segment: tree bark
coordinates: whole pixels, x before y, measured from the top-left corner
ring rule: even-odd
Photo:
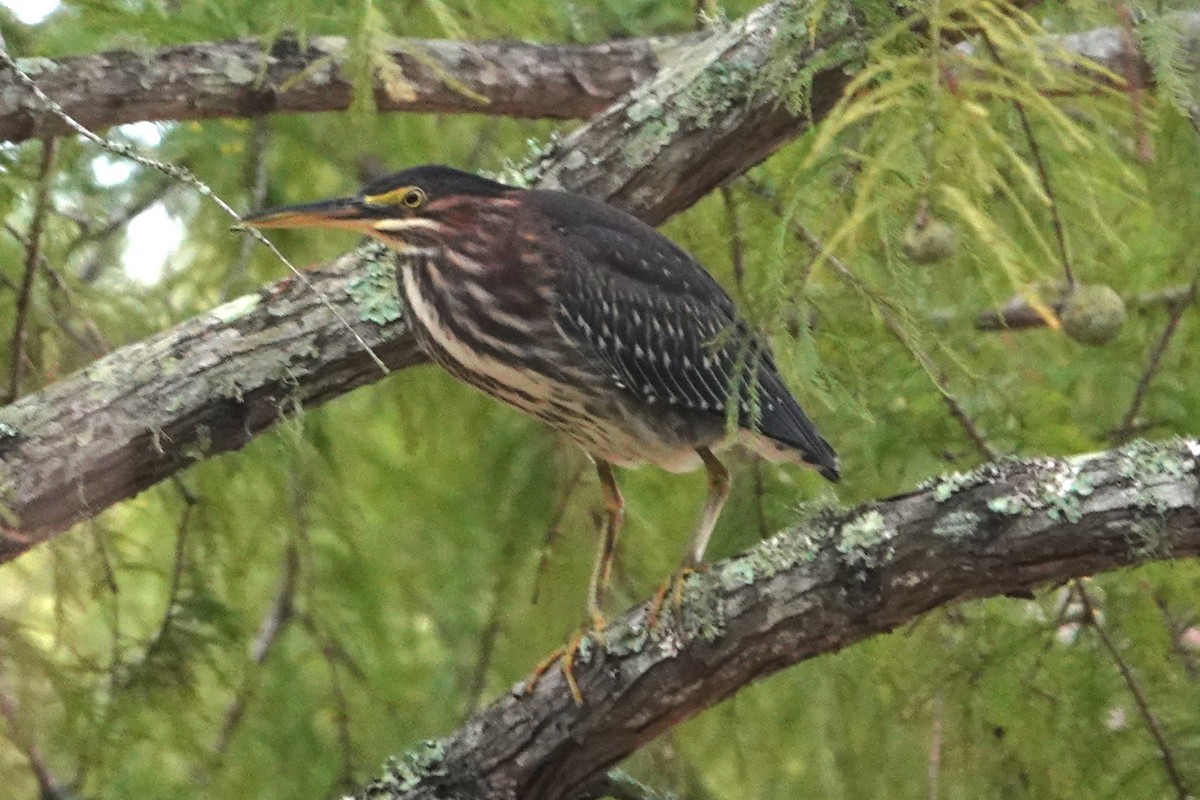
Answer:
[[[247,117],[278,113],[343,111],[349,107],[353,88],[344,70],[348,45],[344,37],[318,36],[301,43],[286,36],[269,45],[253,39],[185,44],[146,52],[118,51],[59,59],[27,58],[19,62],[71,116],[92,129],[102,129],[127,122]],[[389,94],[381,84],[373,92],[379,110],[500,115],[524,118],[585,119],[654,76],[698,38],[695,34],[579,45],[403,39],[388,47],[393,61],[408,84],[409,95]],[[44,112],[8,73],[0,77],[0,140],[18,142],[30,138],[71,132],[59,119]],[[1146,85],[1152,81],[1150,67],[1143,61],[1129,65],[1119,29],[1110,27],[1056,37],[1055,43],[1120,75],[1131,67]],[[1184,40],[1192,44],[1200,33],[1200,13],[1175,14]]]
[[[607,630],[603,645],[592,642],[574,673],[587,702],[576,707],[560,670],[548,672],[528,694],[523,683],[442,740],[426,743],[395,761],[389,772],[358,795],[375,800],[557,800],[597,797],[607,769],[669,728],[724,699],[750,683],[793,664],[891,630],[936,607],[963,599],[1027,593],[1031,588],[1147,561],[1200,553],[1200,442],[1191,438],[1154,446],[1140,441],[1123,449],[1067,459],[1012,460],[932,481],[910,493],[872,503],[839,515],[823,514],[688,579],[682,607],[648,633],[645,605],[632,610]]]
[[[80,520],[89,518],[203,458],[237,449],[294,409],[318,404],[384,376],[352,334],[306,285],[286,281],[108,355],[85,370],[0,410],[0,564]],[[850,5],[827,4],[816,35],[788,43],[798,63],[812,64],[808,116],[790,114],[761,76],[790,9],[783,0],[765,5],[735,25],[693,38],[673,51],[667,67],[548,151],[513,179],[548,188],[562,188],[605,200],[656,225],[724,182],[750,168],[827,114],[849,78],[846,70],[864,46],[864,31]],[[366,247],[310,274],[313,286],[393,370],[423,361],[401,320],[401,310],[382,271],[394,268],[395,255]],[[1094,44],[1115,39],[1095,33],[1083,39],[1088,57],[1112,58],[1111,49]],[[0,84],[0,120],[13,95]],[[537,61],[539,49],[521,56]],[[582,85],[593,81],[577,74]]]
[[[301,43],[286,36],[269,45],[255,39],[187,44],[148,52],[118,51],[61,59],[21,59],[19,63],[65,111],[83,124],[96,130],[127,122],[249,117],[284,112],[338,112],[350,107],[353,87],[346,68],[348,45],[344,37],[318,36]],[[406,83],[405,92],[388,91],[378,80],[373,91],[378,110],[485,114],[529,118],[587,118],[660,71],[660,54],[695,37],[659,42],[649,39],[620,40],[590,45],[551,45],[517,42],[464,42],[444,40],[399,40],[387,50]],[[8,73],[0,75],[0,140],[13,141],[71,132],[58,118],[45,112]]]
[[[395,253],[368,245],[311,274],[312,288],[292,280],[233,302],[144,341],[123,347],[76,374],[0,410],[0,564],[76,522],[93,515],[203,458],[237,449],[295,409],[315,405],[384,376],[368,353],[324,303],[323,296],[392,370],[422,361],[405,326],[394,286]],[[755,164],[806,128],[809,122],[786,111],[771,92],[755,87],[787,8],[780,2],[767,4],[736,25],[704,37],[681,54],[676,66],[627,96],[547,152],[515,179],[545,187],[560,187],[605,200],[655,224],[695,202],[707,192]],[[822,52],[824,66],[813,76],[811,98],[814,118],[831,108],[848,78],[842,61],[827,57],[834,44],[849,56],[863,40],[856,19],[848,14],[816,36],[809,53]]]

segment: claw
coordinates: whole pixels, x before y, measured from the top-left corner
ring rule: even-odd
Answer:
[[[531,675],[527,680],[525,686],[526,693],[532,692],[542,677],[558,662],[574,701],[579,708],[585,705],[585,698],[574,675],[574,666],[583,643],[589,635],[602,645],[604,639],[603,631],[607,622],[599,612],[592,612],[592,627],[583,629],[574,634],[569,642],[564,646],[557,648],[536,665]]]
[[[677,613],[682,608],[687,579],[694,574],[705,572],[709,569],[706,564],[685,565],[678,570],[660,586],[651,602],[647,615],[647,627],[652,630],[658,626],[660,616],[668,594],[672,595],[674,609]]]

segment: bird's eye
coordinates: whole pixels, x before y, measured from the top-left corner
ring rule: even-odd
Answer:
[[[424,191],[419,188],[414,187],[406,191],[401,197],[401,203],[406,207],[412,209],[418,208],[425,203],[427,197]]]

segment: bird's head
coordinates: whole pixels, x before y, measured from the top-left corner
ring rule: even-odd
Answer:
[[[430,165],[407,169],[378,179],[368,184],[353,196],[270,209],[242,217],[241,224],[257,228],[294,228],[313,227],[346,229],[374,237],[399,250],[441,244],[474,231],[488,230],[488,216],[507,215],[516,203],[517,189],[473,174],[442,166]]]

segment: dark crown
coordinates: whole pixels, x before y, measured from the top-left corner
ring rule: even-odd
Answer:
[[[461,195],[492,197],[507,193],[515,188],[477,175],[442,165],[425,165],[410,168],[378,178],[365,185],[360,191],[360,196],[382,195],[397,189],[410,186],[421,187],[431,199],[448,196]]]

